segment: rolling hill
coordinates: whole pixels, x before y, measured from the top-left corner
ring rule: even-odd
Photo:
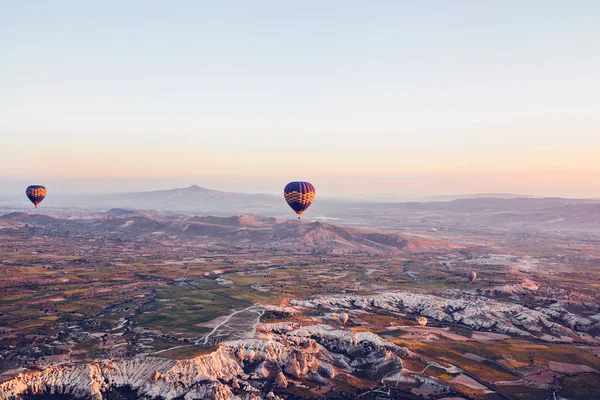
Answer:
[[[175,239],[214,245],[245,249],[261,250],[275,250],[314,253],[345,254],[349,253],[380,254],[408,252],[433,251],[458,247],[442,241],[402,234],[380,232],[372,229],[364,229],[338,226],[316,222],[305,222],[294,220],[282,222],[272,218],[244,215],[232,217],[195,217],[173,220],[120,211],[115,215],[114,211],[109,215],[101,212],[96,218],[86,219],[68,219],[54,218],[39,214],[11,213],[0,217],[0,225],[5,229],[33,229],[49,236],[80,235],[92,235],[98,237],[119,237],[134,240],[146,240]]]
[[[386,229],[414,231],[448,230],[468,234],[495,233],[504,234],[510,231],[515,234],[548,233],[552,234],[579,233],[586,235],[600,235],[600,213],[598,209],[599,199],[544,198],[503,194],[488,194],[444,201],[377,203],[343,201],[319,197],[304,216],[305,220],[335,220],[337,225],[356,226],[368,226]],[[90,210],[94,212],[109,209],[104,216],[129,217],[139,216],[175,220],[184,218],[186,214],[193,213],[197,218],[187,222],[192,222],[240,227],[250,224],[257,228],[274,223],[268,216],[284,219],[293,218],[294,214],[287,206],[282,196],[263,194],[250,194],[219,191],[203,188],[195,185],[185,188],[144,192],[98,195],[54,196],[43,203],[42,210]],[[242,221],[230,215],[265,215],[263,220]],[[210,220],[216,217],[229,217],[227,221]],[[21,211],[23,207],[5,209]],[[193,228],[200,232],[208,228]],[[168,217],[165,212],[171,213]]]

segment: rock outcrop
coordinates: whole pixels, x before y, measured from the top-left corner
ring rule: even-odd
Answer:
[[[290,379],[295,381],[310,380],[321,382],[362,369],[375,376],[379,370],[402,369],[401,357],[410,355],[409,351],[368,332],[357,333],[324,325],[317,325],[300,328],[296,325],[266,324],[258,329],[256,338],[224,342],[212,353],[187,360],[178,361],[155,357],[99,362],[88,364],[54,366],[45,370],[22,373],[0,385],[0,400],[16,399],[26,394],[48,393],[53,394],[65,394],[80,398],[103,399],[105,393],[116,388],[128,387],[141,397],[173,399],[182,397],[186,399],[212,399],[219,400],[280,398],[276,394],[263,393],[250,383],[254,379],[262,382],[272,379],[274,389],[284,389],[290,385]]]
[[[274,384],[275,387],[280,388],[286,388],[288,385],[288,381],[284,374],[281,372],[279,372],[276,377]]]
[[[575,329],[585,329],[597,322],[589,318],[570,313],[559,304],[546,307],[529,308],[523,305],[499,301],[482,296],[451,292],[439,295],[411,292],[389,292],[371,296],[346,296],[324,297],[301,301],[292,299],[291,304],[296,307],[319,308],[332,311],[361,309],[370,312],[377,311],[397,314],[414,313],[435,321],[463,324],[473,329],[494,331],[518,336],[533,336],[538,333],[547,333],[555,337],[565,337],[577,339],[579,335]]]

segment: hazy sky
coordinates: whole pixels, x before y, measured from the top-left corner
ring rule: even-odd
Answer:
[[[401,197],[480,192],[507,192],[567,196],[600,196],[600,1],[350,1],[191,1],[54,1],[0,0],[0,190],[9,191],[27,182],[45,184],[66,192],[155,189],[197,184],[218,189],[278,192],[288,180],[312,180],[320,193]]]

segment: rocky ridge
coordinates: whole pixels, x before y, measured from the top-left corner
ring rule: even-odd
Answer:
[[[549,340],[564,339],[564,341],[582,340],[581,334],[599,323],[595,320],[569,312],[559,302],[547,307],[529,308],[520,304],[499,301],[482,296],[450,291],[442,295],[411,292],[388,292],[371,296],[347,296],[325,297],[307,300],[294,300],[290,302],[293,306],[311,308],[320,308],[332,311],[347,310],[361,310],[371,312],[383,312],[401,314],[409,313],[425,316],[431,320],[465,325],[476,330],[487,330],[506,334],[532,337],[544,333],[552,336],[547,336]],[[290,308],[281,312],[294,312]]]
[[[104,399],[106,392],[116,388],[129,387],[140,397],[172,399],[179,398],[192,399],[239,400],[280,399],[270,390],[309,381],[325,384],[334,377],[340,380],[351,379],[351,373],[363,370],[374,376],[403,369],[402,357],[415,357],[409,351],[368,332],[355,333],[325,325],[317,325],[300,328],[296,325],[274,324],[262,324],[255,338],[224,342],[212,353],[187,360],[173,360],[156,357],[106,361],[80,365],[63,365],[32,372],[20,373],[12,379],[0,384],[0,400],[17,399],[29,394],[67,394],[79,398]]]

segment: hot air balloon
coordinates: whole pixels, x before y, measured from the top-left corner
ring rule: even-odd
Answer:
[[[297,182],[291,182],[287,184],[284,190],[284,196],[287,203],[298,215],[299,220],[303,212],[311,205],[315,198],[316,193],[313,185],[307,182],[295,181]]]
[[[468,279],[472,282],[476,280],[477,275],[475,271],[471,271],[468,275]]]
[[[26,188],[26,194],[29,199],[35,206],[37,208],[39,204],[43,201],[47,194],[47,191],[45,187],[40,185],[32,185]]]
[[[425,327],[428,321],[429,320],[425,317],[421,317],[417,318],[417,321],[421,327]]]
[[[344,324],[348,321],[349,317],[350,316],[346,313],[340,313],[338,316],[339,319],[342,324]]]

